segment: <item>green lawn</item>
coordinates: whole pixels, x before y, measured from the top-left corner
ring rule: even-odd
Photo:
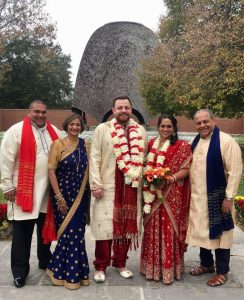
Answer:
[[[236,139],[240,146],[244,146],[244,136],[240,136],[236,138]]]
[[[240,183],[239,187],[238,192],[239,195],[244,196],[244,176],[243,176]]]
[[[1,189],[0,192],[0,203],[5,202],[6,202],[6,201],[3,196]]]

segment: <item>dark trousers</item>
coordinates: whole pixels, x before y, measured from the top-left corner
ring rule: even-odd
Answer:
[[[97,240],[96,242],[95,255],[95,261],[93,262],[96,270],[103,271],[105,271],[108,266],[110,266],[111,260],[112,259],[113,260],[112,264],[113,266],[118,268],[122,268],[126,266],[126,259],[128,258],[127,253],[129,249],[131,242],[132,241],[123,241],[122,243],[116,242],[112,240]],[[113,244],[113,255],[111,258],[111,250]]]
[[[30,266],[29,262],[31,246],[33,232],[35,224],[37,225],[37,255],[39,262],[39,268],[43,269],[47,267],[51,254],[50,248],[51,244],[43,245],[42,230],[46,214],[40,212],[38,219],[24,220],[16,221],[15,219],[12,223],[13,227],[12,241],[11,256],[11,267],[12,273],[14,278],[21,277],[25,278],[29,275]]]
[[[222,275],[228,273],[230,268],[229,269],[230,257],[230,249],[220,249],[220,248],[215,250],[215,254],[216,272],[217,274],[221,274]],[[207,267],[207,268],[213,265],[214,265],[214,261],[212,251],[204,248],[200,248],[200,258],[201,264],[203,267]]]

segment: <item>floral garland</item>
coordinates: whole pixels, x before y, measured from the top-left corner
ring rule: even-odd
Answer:
[[[148,156],[147,166],[146,169],[152,167],[163,167],[163,166],[165,159],[165,155],[163,155],[167,152],[169,145],[170,147],[170,140],[166,140],[159,151],[159,153],[157,157],[156,164],[156,166],[154,162],[155,154],[158,150],[160,143],[160,137],[158,136],[155,140],[149,153]],[[145,204],[143,208],[144,213],[149,214],[151,210],[151,204],[155,198],[156,194],[157,194],[159,198],[163,198],[162,195],[161,190],[157,190],[155,186],[151,183],[150,188],[143,186],[143,190],[144,202]]]
[[[131,118],[127,126],[128,134],[128,140],[126,137],[124,128],[119,124],[115,118],[111,120],[111,133],[114,150],[115,155],[119,169],[124,173],[125,181],[126,184],[132,184],[132,187],[138,187],[142,171],[144,154],[144,143],[140,126]]]

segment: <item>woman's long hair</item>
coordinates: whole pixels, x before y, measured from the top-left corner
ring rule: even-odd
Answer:
[[[177,121],[175,117],[173,115],[169,114],[161,114],[158,119],[157,125],[157,129],[159,129],[159,127],[163,119],[167,119],[171,120],[173,127],[173,133],[170,138],[170,144],[175,144],[177,142],[178,138],[178,132]]]

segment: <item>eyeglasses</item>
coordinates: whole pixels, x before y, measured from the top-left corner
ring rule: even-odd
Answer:
[[[173,127],[172,125],[160,125],[160,128],[168,128],[169,129]]]

